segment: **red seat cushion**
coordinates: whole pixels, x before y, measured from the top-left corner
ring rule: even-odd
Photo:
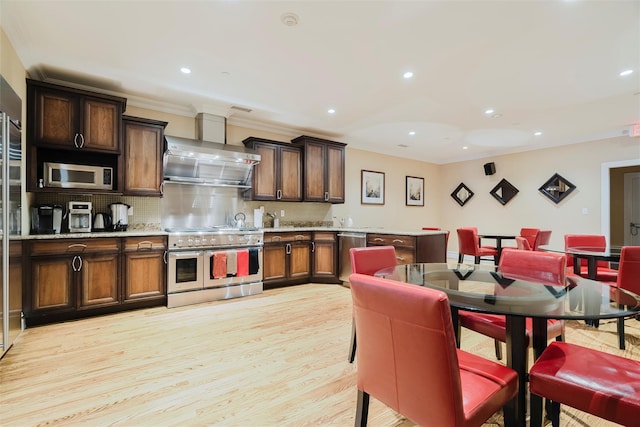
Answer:
[[[596,279],[597,281],[608,282],[616,282],[618,275],[618,270],[613,269],[606,267],[597,267]],[[580,271],[580,276],[583,277],[588,278],[588,268],[585,266],[581,266]],[[567,268],[567,274],[575,275],[574,268],[575,267],[571,266]]]
[[[479,313],[463,311],[459,311],[459,322],[461,326],[492,338],[502,342],[506,342],[506,316],[502,315]],[[564,325],[562,321],[550,318],[547,322],[547,339],[551,339],[564,334]],[[533,326],[531,318],[526,318],[526,344],[530,346]]]
[[[552,342],[530,370],[530,392],[591,414],[626,426],[639,425],[640,419],[640,362],[565,342]]]

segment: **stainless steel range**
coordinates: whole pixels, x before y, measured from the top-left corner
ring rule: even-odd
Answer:
[[[262,293],[263,231],[256,229],[236,229],[223,226],[194,229],[166,229],[169,233],[168,244],[168,257],[167,304],[169,308],[217,300],[240,297]]]

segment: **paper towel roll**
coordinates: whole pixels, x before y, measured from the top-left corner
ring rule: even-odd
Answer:
[[[261,228],[263,228],[263,212],[259,209],[254,209],[254,227]]]

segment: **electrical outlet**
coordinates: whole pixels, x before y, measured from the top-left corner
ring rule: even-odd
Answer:
[[[285,217],[285,210],[281,210],[281,215],[279,216],[284,217]]]
[[[584,207],[582,209],[582,215],[588,215],[589,213],[588,208]]]

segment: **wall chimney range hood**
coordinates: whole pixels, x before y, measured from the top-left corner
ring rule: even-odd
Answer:
[[[251,178],[253,166],[260,162],[260,155],[255,151],[242,146],[229,145],[224,142],[226,138],[226,118],[201,113],[196,116],[196,133],[199,139],[195,140],[165,135],[166,150],[164,156],[164,183],[172,183],[235,187],[243,189],[251,188]]]

